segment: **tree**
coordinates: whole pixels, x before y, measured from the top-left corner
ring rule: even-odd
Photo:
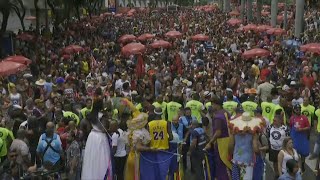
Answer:
[[[295,31],[294,33],[295,37],[300,38],[301,34],[303,31],[304,12],[304,6],[305,4],[304,0],[296,0],[296,6],[295,23]]]
[[[278,5],[278,0],[272,0],[271,5],[271,26],[274,27],[276,26],[277,22]]]
[[[223,0],[223,11],[226,12],[230,12],[231,4],[230,0]]]
[[[247,6],[248,4],[247,9],[247,20],[248,24],[250,22],[252,22],[253,16],[252,15],[253,11],[252,8],[253,10],[252,5],[252,0],[247,0]]]
[[[2,14],[2,21],[0,33],[0,39],[2,35],[6,30],[8,22],[9,14],[10,16],[10,11],[12,6],[10,5],[12,5],[9,0],[0,0],[0,11]]]
[[[90,18],[95,11],[96,14],[98,10],[99,12],[101,8],[101,5],[99,8],[99,0],[84,0],[83,8],[85,8],[89,14]]]
[[[34,0],[34,6],[36,14],[36,31],[37,35],[40,31],[39,32],[40,28],[40,24],[39,20],[40,16],[40,9],[38,5],[39,0]]]
[[[15,0],[15,1],[11,3],[11,6],[13,10],[14,10],[18,17],[20,21],[22,29],[24,30],[22,31],[25,31],[24,18],[25,18],[26,10],[25,8],[22,0]],[[21,10],[23,12],[20,12],[20,8]]]
[[[54,21],[53,20],[54,27],[58,27],[60,23],[62,23],[65,19],[70,17],[69,15],[72,8],[73,6],[75,9],[75,13],[77,18],[80,19],[80,15],[79,12],[80,7],[83,2],[83,0],[76,1],[76,0],[67,1],[59,0],[47,0],[47,3],[52,13],[52,17]],[[70,4],[72,5],[69,5]]]
[[[257,21],[259,25],[261,22],[261,17],[262,5],[263,5],[262,2],[263,4],[262,0],[257,0]]]

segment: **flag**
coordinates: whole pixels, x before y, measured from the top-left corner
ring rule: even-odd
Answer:
[[[171,152],[175,152],[177,153],[177,156],[173,157],[171,161],[171,163],[169,169],[168,179],[166,180],[182,180],[183,178],[183,171],[182,158],[178,154],[180,154],[179,150],[179,146],[181,146],[181,144],[179,143],[175,143],[171,142],[170,145],[169,151]]]
[[[204,159],[205,161],[204,168],[205,180],[213,180],[215,179],[214,172],[214,167],[213,154],[210,152],[206,153],[205,153]]]
[[[140,155],[140,180],[165,180],[168,174],[168,173],[172,158],[175,156],[174,154],[162,151],[158,151],[156,152],[141,152]]]

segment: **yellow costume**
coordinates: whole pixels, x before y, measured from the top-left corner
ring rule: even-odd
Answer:
[[[127,140],[130,147],[130,152],[129,152],[126,164],[125,171],[125,179],[128,180],[139,180],[139,153],[137,153],[136,148],[137,147],[135,147],[138,142],[144,144],[142,145],[146,145],[149,144],[150,140],[150,135],[148,131],[144,128],[147,123],[148,115],[144,113],[139,113],[138,111],[134,111],[133,114],[133,119],[127,121],[128,130],[127,135]]]

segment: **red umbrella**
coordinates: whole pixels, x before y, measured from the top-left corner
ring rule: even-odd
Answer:
[[[81,46],[77,45],[70,45],[66,47],[63,49],[64,54],[65,53],[70,54],[77,53],[84,50]]]
[[[171,47],[171,43],[167,42],[169,41],[159,40],[154,41],[151,45],[150,43],[150,46],[155,49],[160,48],[170,48]]]
[[[35,37],[33,35],[26,33],[23,33],[19,34],[15,37],[18,39],[22,41],[30,41],[34,40]]]
[[[36,17],[34,16],[28,16],[24,18],[27,20],[36,20]]]
[[[239,12],[234,10],[235,11],[232,11],[228,14],[231,16],[239,16],[241,14]]]
[[[127,16],[130,17],[134,16],[134,13],[127,13]]]
[[[122,43],[131,42],[135,40],[136,40],[136,36],[132,35],[127,35],[129,34],[121,36],[118,40],[118,42]]]
[[[206,12],[210,12],[215,10],[215,8],[211,7],[206,8],[202,9]]]
[[[202,34],[198,34],[196,35],[191,37],[193,41],[205,41],[209,40],[209,36],[207,36]]]
[[[141,41],[145,41],[145,40],[154,38],[155,36],[154,35],[149,33],[145,33],[145,34],[140,35],[137,39]]]
[[[264,49],[258,48],[254,48],[256,49],[252,49],[244,52],[242,55],[243,58],[247,59],[255,57],[263,57],[268,56],[270,55],[270,51]]]
[[[257,29],[257,26],[253,24],[249,24],[243,27],[244,32],[245,31],[255,30],[254,31]]]
[[[171,38],[177,38],[182,36],[182,34],[178,31],[170,31],[166,33],[165,36]]]
[[[127,46],[122,47],[121,51],[123,55],[128,56],[135,54],[139,54],[145,52],[146,48],[144,47],[146,46],[140,43],[131,43],[129,44],[125,45]]]
[[[20,63],[9,61],[4,61],[0,62],[0,76],[7,76],[12,74],[16,74],[17,72],[25,70],[28,67],[25,65]]]
[[[226,22],[230,25],[234,26],[242,23],[242,20],[238,19],[230,18],[232,19],[230,19]]]
[[[103,13],[103,16],[112,16],[112,13],[110,13],[106,12],[108,13]]]
[[[66,54],[62,56],[63,60],[68,60],[72,57],[68,54]]]
[[[135,13],[137,11],[134,9],[132,9],[127,12],[128,13]]]
[[[14,62],[26,65],[29,65],[32,61],[29,59],[25,57],[20,55],[15,55],[17,56],[11,56],[7,57],[4,59],[3,60],[3,61],[7,61]]]
[[[311,52],[315,53],[320,54],[320,43],[311,43],[304,45],[300,46],[301,51],[307,52]]]
[[[243,32],[243,30],[244,32],[243,27],[239,27],[236,31],[237,32]]]
[[[256,31],[257,32],[264,32],[269,29],[272,28],[271,26],[267,25],[259,25],[261,26],[257,26]]]
[[[266,31],[268,33],[266,34],[276,35],[280,35],[285,33],[285,30],[284,30],[280,28],[271,28]]]

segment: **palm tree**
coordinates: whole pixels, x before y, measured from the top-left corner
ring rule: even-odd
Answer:
[[[24,5],[22,0],[11,0],[13,1],[7,0],[0,0],[0,14],[1,12],[3,16],[1,28],[0,32],[4,33],[6,31],[8,20],[11,10],[13,10],[17,15],[19,19],[23,30],[25,30],[24,19],[26,12]],[[21,8],[21,12],[20,10]]]

